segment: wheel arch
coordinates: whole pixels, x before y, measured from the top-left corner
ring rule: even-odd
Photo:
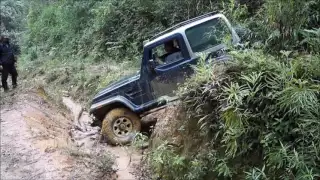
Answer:
[[[126,108],[134,112],[136,111],[136,109],[127,99],[120,97],[114,97],[116,98],[106,100],[92,105],[90,109],[90,114],[92,114],[95,118],[95,119],[94,123],[98,123],[97,125],[101,124],[102,121],[108,112],[113,109],[118,108]]]

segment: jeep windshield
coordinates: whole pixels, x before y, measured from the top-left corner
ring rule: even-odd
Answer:
[[[224,20],[221,18],[215,18],[187,29],[186,32],[185,32],[190,45],[193,52],[196,53],[202,52],[215,47],[219,45],[224,44],[228,41],[231,41],[232,34],[231,31]]]

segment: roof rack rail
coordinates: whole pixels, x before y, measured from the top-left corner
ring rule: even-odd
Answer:
[[[203,19],[203,18],[211,16],[216,14],[220,12],[217,11],[212,12],[208,13],[207,13],[187,20],[179,23],[161,32],[157,34],[151,38],[149,39],[151,40],[156,38],[173,30],[185,25],[195,21],[198,20]]]

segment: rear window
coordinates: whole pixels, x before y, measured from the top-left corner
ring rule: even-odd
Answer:
[[[232,35],[230,30],[225,21],[221,18],[216,18],[187,29],[186,31],[186,35],[193,52],[201,52],[216,46],[222,44],[227,41],[231,40]]]

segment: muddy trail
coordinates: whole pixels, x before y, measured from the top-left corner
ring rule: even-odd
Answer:
[[[77,104],[67,97],[63,98],[64,106],[59,107],[49,101],[47,97],[39,94],[38,91],[21,94],[13,92],[4,95],[1,91],[1,108],[0,112],[1,118],[1,179],[5,180],[18,179],[78,179],[137,179],[132,173],[137,170],[141,156],[141,152],[131,147],[119,147],[110,146],[106,143],[102,142],[99,133],[99,128],[90,126],[91,120],[86,112],[82,110],[81,106]]]

